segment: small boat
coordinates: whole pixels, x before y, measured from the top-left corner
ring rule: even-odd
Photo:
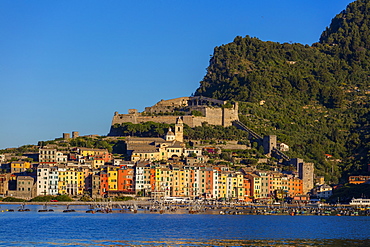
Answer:
[[[30,209],[25,208],[25,204],[23,203],[18,210],[20,212],[30,211]]]
[[[52,212],[55,210],[51,209],[47,209],[47,205],[45,204],[43,208],[43,209],[38,210],[38,212]]]
[[[67,205],[67,209],[62,211],[65,213],[75,212],[75,210],[73,209],[69,209],[69,205]]]
[[[63,210],[64,213],[75,212],[75,210],[73,209],[69,209],[71,210]]]

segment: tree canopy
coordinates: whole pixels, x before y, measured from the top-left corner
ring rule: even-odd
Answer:
[[[367,166],[370,162],[369,128],[370,64],[370,0],[359,0],[352,3],[332,20],[331,24],[322,34],[319,42],[309,45],[290,43],[265,42],[253,37],[236,37],[233,42],[215,48],[207,72],[195,94],[225,100],[235,100],[240,102],[241,120],[251,128],[262,134],[276,134],[279,140],[291,146],[290,155],[304,158],[315,163],[318,174],[326,176],[329,181],[337,181],[341,175],[367,173]]]

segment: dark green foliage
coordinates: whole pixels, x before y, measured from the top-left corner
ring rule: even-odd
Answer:
[[[55,197],[51,195],[47,195],[45,196],[39,196],[35,197],[30,200],[32,202],[50,202],[50,200],[56,200],[53,198]]]
[[[329,201],[334,202],[338,202],[338,201],[347,203],[353,198],[369,198],[370,196],[370,185],[368,184],[347,184],[342,187],[333,191],[333,195],[330,197]]]
[[[171,125],[162,123],[148,122],[138,124],[128,123],[130,122],[126,123],[120,124],[115,124],[115,125],[111,127],[113,128],[115,133],[117,133],[121,136],[129,136],[150,137],[161,137],[166,134],[170,126],[173,130],[174,126],[175,125]]]
[[[205,76],[195,94],[225,100],[233,100],[244,102],[240,104],[241,121],[261,135],[276,134],[279,141],[286,143],[292,148],[287,154],[291,157],[301,157],[308,161],[314,161],[317,175],[324,175],[327,181],[335,183],[342,176],[345,181],[349,174],[367,173],[366,165],[370,163],[370,137],[369,124],[370,114],[369,107],[370,83],[370,0],[358,0],[351,4],[333,19],[331,25],[322,34],[319,42],[311,45],[266,42],[250,37],[236,37],[232,43],[216,47]],[[331,154],[334,158],[327,160],[324,154]]]
[[[45,196],[38,196],[31,199],[30,202],[50,202],[52,200],[56,200],[62,202],[74,201],[67,195],[59,195],[57,196],[47,195]]]
[[[203,116],[203,114],[199,111],[193,110],[191,113],[191,115],[196,116]]]
[[[63,202],[67,202],[72,201],[74,200],[67,195],[59,195],[55,197],[54,200],[60,201]]]
[[[189,139],[208,140],[213,140],[211,139],[220,140],[238,140],[243,141],[248,140],[248,133],[244,131],[240,130],[233,126],[224,128],[225,127],[219,126],[208,125],[204,125],[202,126],[198,126],[194,128],[191,128],[187,126],[185,126],[184,131],[184,136]]]
[[[135,198],[128,196],[123,196],[119,197],[115,197],[114,196],[113,201],[127,201],[132,200]]]
[[[18,198],[12,197],[7,197],[2,200],[4,202],[25,202],[26,200]]]
[[[214,139],[221,140],[238,140],[247,142],[248,138],[248,133],[244,131],[240,130],[233,126],[225,128],[221,126],[216,126],[205,124],[203,126],[199,126],[194,128],[184,125],[184,137],[187,139],[210,140]],[[124,136],[153,137],[163,137],[167,132],[170,127],[174,130],[174,124],[169,124],[150,122],[147,122],[138,124],[128,123],[124,123],[120,125],[115,125],[116,130],[115,131],[120,133]]]

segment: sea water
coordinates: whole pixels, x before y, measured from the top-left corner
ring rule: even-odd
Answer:
[[[86,212],[89,206],[70,206],[77,212],[63,213],[67,206],[47,207],[54,212],[37,212],[44,207],[33,205],[26,205],[30,212],[17,212],[18,205],[2,205],[0,215],[0,246],[370,246],[370,217],[352,216],[284,216],[262,215],[220,215],[198,214],[166,214],[140,212],[136,214],[127,212],[123,213],[116,211],[108,214],[100,213],[91,214]],[[13,208],[14,212],[5,211]]]

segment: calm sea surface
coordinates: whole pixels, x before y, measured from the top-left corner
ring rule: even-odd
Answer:
[[[55,211],[40,213],[36,211],[43,206],[29,205],[30,212],[17,212],[18,205],[1,205],[0,220],[0,246],[370,246],[370,217],[351,216],[299,216],[227,215],[183,214],[119,213],[103,214],[99,213],[93,214],[86,214],[87,206],[70,206],[77,212],[69,213],[63,213],[65,206],[48,207]],[[7,212],[6,209],[14,209],[16,212]]]

